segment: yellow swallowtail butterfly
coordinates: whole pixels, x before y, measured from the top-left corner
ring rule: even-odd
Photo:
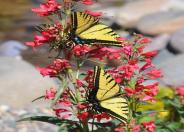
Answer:
[[[125,124],[127,124],[128,117],[129,111],[128,103],[126,99],[120,95],[120,87],[115,81],[112,77],[112,76],[107,73],[102,69],[98,66],[97,65],[94,69],[94,86],[95,88],[90,92],[89,97],[89,102],[92,103],[94,109],[98,111],[108,112],[110,115],[119,120]]]
[[[121,37],[116,33],[109,27],[99,22],[99,19],[95,17],[85,13],[81,12],[73,12],[71,15],[72,29],[70,37],[71,37],[72,41],[73,41],[77,44],[99,44],[113,46],[121,46],[121,42],[120,42],[116,39],[119,37]]]

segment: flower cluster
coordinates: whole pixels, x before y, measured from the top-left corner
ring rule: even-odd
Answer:
[[[138,120],[141,117],[137,117],[137,109],[141,104],[156,101],[155,97],[158,92],[158,83],[156,80],[162,76],[160,69],[158,69],[153,65],[151,60],[157,53],[157,51],[144,52],[144,47],[150,43],[150,39],[146,38],[141,35],[137,34],[132,37],[132,40],[128,40],[124,38],[117,38],[117,40],[121,42],[120,47],[111,47],[96,43],[92,45],[87,44],[76,44],[71,40],[71,23],[67,16],[71,11],[71,7],[75,1],[87,5],[93,4],[93,0],[63,0],[63,9],[61,5],[54,0],[47,0],[46,3],[41,4],[39,8],[33,8],[32,11],[43,17],[50,17],[50,15],[56,16],[60,20],[52,19],[54,23],[41,25],[38,29],[41,35],[35,35],[33,42],[26,42],[26,45],[36,47],[48,43],[50,47],[55,49],[61,53],[51,64],[43,68],[37,66],[37,69],[41,75],[58,79],[61,83],[61,87],[58,89],[53,88],[46,90],[45,99],[52,101],[52,108],[58,120],[64,124],[63,126],[72,126],[67,130],[74,131],[89,131],[89,129],[100,131],[101,126],[105,127],[109,127],[108,123],[113,123],[114,117],[110,111],[111,107],[109,110],[100,107],[100,102],[95,100],[96,89],[94,85],[94,74],[92,69],[88,67],[82,68],[87,60],[96,63],[105,67],[105,63],[109,61],[118,60],[118,65],[104,70],[112,76],[118,85],[122,88],[118,96],[127,98],[128,104],[130,111],[128,117],[127,124],[121,123],[117,126],[109,129],[119,132],[138,132],[145,129],[148,132],[154,132],[155,126],[154,121],[152,120],[142,122]],[[87,10],[84,12],[98,18],[101,14],[101,12],[95,12]],[[182,90],[178,88],[177,94],[180,95],[182,100],[184,100]],[[64,18],[61,14],[61,12],[65,12]],[[92,99],[94,103],[89,101]]]
[[[61,5],[54,0],[47,0],[47,2],[42,4],[41,4],[39,8],[33,8],[32,11],[36,13],[40,16],[46,16],[50,15],[56,11],[60,9],[61,9]]]
[[[177,93],[180,97],[182,104],[184,104],[184,86],[180,86],[176,87],[176,95]]]
[[[67,69],[71,68],[71,66],[68,60],[62,59],[58,59],[54,60],[53,64],[51,64],[44,68],[38,67],[37,68],[37,69],[40,73],[41,75],[46,76],[54,77],[57,76],[57,75],[63,73],[61,72],[66,72]]]

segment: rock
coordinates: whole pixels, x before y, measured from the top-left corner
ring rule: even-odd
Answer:
[[[161,34],[163,35],[159,35],[151,40],[153,41],[145,47],[144,51],[148,51],[161,50],[165,48],[168,43],[170,39],[170,35],[168,34]]]
[[[116,19],[118,24],[122,25],[122,26],[127,28],[131,28],[136,26],[138,21],[140,20],[140,18],[146,15],[154,13],[160,11],[164,4],[165,4],[169,1],[167,0],[140,0],[138,1],[134,1],[126,3],[123,7],[119,9],[119,11],[115,14],[117,14]]]
[[[182,29],[181,29],[177,31],[173,34],[171,38],[170,44],[171,50],[172,48],[175,52],[180,53],[184,53],[184,28]]]
[[[21,55],[21,51],[24,50],[28,49],[27,48],[27,46],[26,46],[22,43],[18,41],[12,40],[10,40],[5,42],[1,44],[0,45],[0,56],[9,56],[13,57],[20,56]]]
[[[0,105],[0,113],[1,117],[0,122],[0,131],[3,132],[53,132],[57,131],[58,127],[54,125],[49,124],[49,123],[38,122],[34,121],[33,122],[27,121],[17,122],[17,120],[22,119],[24,117],[26,112],[26,117],[34,116],[37,115],[41,115],[54,116],[52,112],[52,114],[44,113],[44,111],[49,111],[49,110],[49,109],[44,108],[46,109],[42,112],[40,114],[40,109],[36,108],[28,109],[29,110],[23,109],[16,109],[11,107],[7,105]],[[8,111],[4,111],[4,108],[5,107],[9,108],[9,110]],[[3,110],[4,112],[2,113]]]
[[[182,0],[168,0],[168,1],[164,6],[163,8],[162,6],[162,10],[166,10],[164,11],[169,10],[184,10],[184,1]]]
[[[170,52],[166,49],[161,50],[155,57],[154,57],[152,62],[154,63],[152,64],[159,65],[161,63],[166,61],[170,59],[175,57],[175,55]]]
[[[38,71],[36,71],[35,67],[22,60],[18,60],[14,58],[8,57],[0,57],[0,88],[1,86],[0,93],[0,104],[7,104],[14,107],[28,107],[39,104],[45,104],[41,101],[38,101],[34,103],[30,102],[34,99],[43,95],[44,95],[46,89],[48,89],[51,87],[57,87],[55,82],[52,79],[44,77],[44,78],[40,75]]]
[[[179,10],[181,11],[174,11],[160,12],[148,15],[142,18],[141,19],[138,23],[137,25],[137,29],[142,33],[150,35],[156,35],[166,33],[172,33],[181,28],[184,27],[184,10]]]
[[[160,79],[162,80],[160,81],[163,81],[163,83],[169,85],[174,86],[183,85],[184,83],[184,61],[183,57],[184,59],[184,54],[180,55],[179,55],[175,57],[170,58],[172,59],[167,59],[166,61],[162,61],[158,66],[158,68],[160,68],[163,72],[164,77]]]

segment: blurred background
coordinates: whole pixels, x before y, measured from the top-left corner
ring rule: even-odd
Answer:
[[[0,132],[52,132],[57,131],[55,127],[47,124],[39,123],[30,124],[28,123],[22,123],[16,124],[16,120],[20,118],[20,115],[32,113],[39,114],[52,114],[47,108],[41,107],[45,105],[43,100],[34,103],[30,102],[37,97],[44,95],[45,90],[51,87],[58,87],[55,81],[49,78],[43,77],[35,70],[35,65],[44,66],[50,62],[48,58],[48,51],[47,47],[38,48],[36,52],[22,44],[26,41],[32,41],[33,37],[36,33],[34,27],[42,22],[43,20],[35,14],[31,12],[31,8],[39,6],[42,0],[0,0]],[[184,5],[184,0],[98,0],[98,3],[88,7],[90,10],[99,11],[103,13],[102,21],[113,28],[115,30],[123,37],[131,38],[133,33],[140,33],[152,39],[152,43],[146,47],[145,51],[159,50],[159,54],[153,59],[153,63],[163,70],[164,76],[159,82],[163,85],[175,86],[184,85]],[[80,5],[76,5],[80,9]]]

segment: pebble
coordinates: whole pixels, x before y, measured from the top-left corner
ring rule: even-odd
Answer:
[[[149,51],[160,50],[165,49],[170,39],[170,35],[168,34],[162,34],[157,36],[153,38],[152,37],[152,42],[145,47],[144,51]]]
[[[0,88],[1,86],[0,93],[0,104],[7,104],[14,107],[19,108],[28,107],[33,105],[37,106],[38,104],[40,105],[44,105],[43,101],[42,100],[36,101],[38,102],[31,103],[32,100],[45,94],[45,90],[50,88],[53,87],[57,88],[57,83],[56,85],[55,81],[50,78],[41,76],[39,72],[35,69],[35,67],[23,60],[18,60],[12,57],[0,57]]]
[[[26,121],[20,122],[15,122],[19,119],[21,119],[25,112],[30,116],[33,115],[38,115],[43,114],[41,115],[55,116],[52,114],[44,113],[42,107],[42,112],[40,108],[33,108],[28,110],[26,109],[17,109],[7,105],[0,105],[0,116],[4,110],[4,108],[9,108],[9,111],[4,112],[3,112],[3,116],[1,116],[0,121],[0,132],[56,132],[58,128],[54,125],[53,125],[46,123],[33,121],[33,122]],[[46,111],[50,111],[52,110],[46,109],[44,110]]]
[[[125,3],[116,13],[116,20],[118,24],[124,27],[129,28],[134,28],[137,24],[137,23],[142,17],[159,11],[163,6],[165,4],[169,1],[167,0],[139,0],[137,1],[133,1]]]
[[[174,11],[170,10],[172,11],[163,12],[159,12],[152,14],[146,16],[141,18],[137,24],[137,28],[141,33],[149,35],[156,35],[166,33],[172,33],[183,27],[184,27],[184,10],[176,11]]]
[[[176,53],[184,53],[184,28],[183,28],[181,29],[180,29],[174,33],[173,34],[171,37],[170,46]]]
[[[168,59],[164,61],[160,61],[159,65],[158,63],[158,68],[160,68],[163,72],[163,78],[161,78],[161,80],[164,84],[168,85],[175,86],[183,85],[184,83],[184,61],[183,57],[184,59],[184,54],[180,54],[182,55],[179,55],[169,58]]]
[[[159,65],[161,63],[166,61],[170,59],[175,57],[175,55],[170,52],[166,49],[161,50],[155,57],[154,57],[152,62],[154,63],[152,64]]]

